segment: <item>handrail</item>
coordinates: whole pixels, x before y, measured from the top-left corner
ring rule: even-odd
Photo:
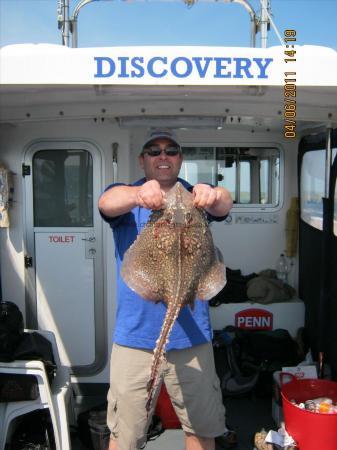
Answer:
[[[78,16],[81,8],[86,5],[92,2],[94,0],[81,0],[76,6],[73,13],[71,20],[72,41],[72,47],[77,47],[78,45],[78,29],[77,25],[78,21]]]
[[[250,36],[251,42],[251,47],[255,47],[256,45],[257,22],[257,19],[255,11],[248,1],[244,0],[229,0],[229,2],[232,3],[238,3],[242,5],[248,12],[250,16],[251,26],[251,38]],[[225,0],[225,2],[228,2],[228,0]]]
[[[97,0],[80,0],[78,4],[75,7],[72,17],[69,20],[69,0],[59,0],[62,5],[62,15],[59,19],[60,28],[62,28],[62,44],[69,46],[69,30],[72,35],[72,47],[78,47],[78,18],[81,8],[90,3]],[[269,0],[261,0],[265,3],[265,7],[262,8],[261,19],[258,19],[254,9],[247,0],[221,0],[225,3],[237,3],[242,5],[247,11],[250,17],[250,43],[251,47],[256,47],[256,36],[260,23],[261,25],[262,47],[266,47],[266,34],[269,18],[266,14],[266,11],[269,6]],[[183,0],[186,4],[193,5],[195,0]]]

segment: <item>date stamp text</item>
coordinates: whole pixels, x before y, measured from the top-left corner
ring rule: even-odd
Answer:
[[[292,139],[296,137],[296,68],[294,68],[296,60],[296,50],[294,49],[296,42],[296,30],[286,29],[284,32],[284,40],[285,44],[284,55],[284,63],[288,65],[287,70],[284,71],[284,85],[283,89],[284,101],[284,109],[283,113],[284,123],[284,137]]]

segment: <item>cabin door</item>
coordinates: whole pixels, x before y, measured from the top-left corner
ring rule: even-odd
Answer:
[[[25,263],[26,269],[27,303],[27,322],[30,327],[52,330],[56,336],[62,363],[71,366],[76,375],[89,375],[95,373],[104,365],[106,358],[105,314],[103,298],[102,241],[102,222],[97,210],[97,201],[101,191],[101,155],[97,148],[87,142],[48,142],[36,142],[27,151],[23,168],[25,181],[27,234]]]

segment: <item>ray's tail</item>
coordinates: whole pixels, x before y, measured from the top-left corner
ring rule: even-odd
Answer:
[[[151,408],[154,389],[158,381],[159,371],[164,355],[165,348],[168,342],[170,334],[176,319],[179,313],[181,308],[181,304],[177,304],[174,302],[168,304],[168,306],[159,338],[156,342],[156,348],[155,346],[152,362],[150,376],[147,386],[148,396],[146,406],[147,414]]]

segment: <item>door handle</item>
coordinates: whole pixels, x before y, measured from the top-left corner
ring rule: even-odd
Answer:
[[[81,240],[88,242],[95,242],[96,240],[96,238],[94,237],[91,237],[87,238],[82,238]]]

